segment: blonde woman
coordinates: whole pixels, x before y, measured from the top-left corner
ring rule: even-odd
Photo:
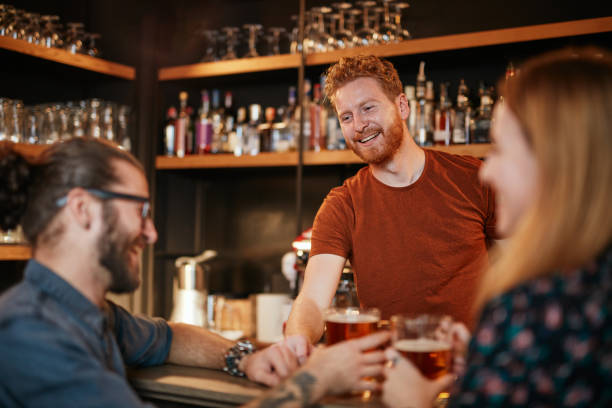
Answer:
[[[493,147],[480,173],[481,179],[495,189],[498,233],[511,237],[483,279],[476,306],[480,313],[480,320],[469,345],[465,371],[451,395],[450,406],[551,406],[612,407],[612,54],[602,49],[583,48],[558,51],[535,58],[524,64],[519,75],[503,86],[504,102],[496,107],[492,131]],[[407,361],[390,348],[385,354],[396,364],[386,370],[383,398],[387,405],[394,407],[430,407],[437,393],[450,385],[453,379],[451,375],[429,382]]]

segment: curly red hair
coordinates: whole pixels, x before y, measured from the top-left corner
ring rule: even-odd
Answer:
[[[360,55],[353,57],[342,57],[339,62],[329,67],[326,74],[325,93],[331,104],[335,107],[335,95],[336,91],[347,83],[362,77],[368,77],[376,79],[390,100],[394,101],[397,96],[402,93],[402,84],[396,70],[390,62],[372,55]]]

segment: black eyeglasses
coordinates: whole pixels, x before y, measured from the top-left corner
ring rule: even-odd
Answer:
[[[121,193],[114,192],[102,189],[86,188],[84,190],[97,197],[103,200],[116,199],[121,199],[139,202],[144,204],[141,212],[141,216],[143,220],[149,218],[151,214],[151,207],[149,199],[150,198]],[[64,196],[56,201],[56,205],[59,207],[63,207],[67,202],[68,197]]]

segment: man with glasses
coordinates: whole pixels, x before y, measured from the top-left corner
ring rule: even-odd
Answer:
[[[7,147],[0,144],[0,228],[8,229],[20,223],[32,248],[32,259],[27,263],[24,280],[0,296],[0,406],[43,406],[100,407],[142,406],[141,402],[126,382],[125,366],[149,366],[166,362],[221,369],[273,386],[299,366],[293,349],[308,347],[296,337],[254,353],[251,344],[232,342],[199,327],[134,315],[105,299],[107,292],[129,293],[140,285],[139,274],[142,250],[157,240],[157,232],[151,219],[148,184],[141,166],[131,155],[103,142],[83,139],[75,139],[49,147],[37,164],[31,164]]]

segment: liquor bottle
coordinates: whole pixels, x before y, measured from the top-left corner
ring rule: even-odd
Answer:
[[[416,119],[416,131],[413,136],[417,144],[424,147],[427,143],[427,131],[426,108],[426,78],[424,70],[425,68],[425,61],[420,61],[419,71],[417,76],[416,89],[417,108]]]
[[[433,134],[435,126],[434,124],[435,98],[434,86],[433,81],[426,81],[425,100],[425,104],[424,115],[426,135],[424,146],[429,146],[433,145]]]
[[[220,153],[221,149],[223,133],[223,125],[224,111],[220,104],[220,91],[217,89],[213,89],[212,94],[212,110],[211,115],[213,131],[211,149],[211,153]]]
[[[489,143],[489,134],[491,123],[491,118],[492,102],[490,89],[486,88],[482,82],[481,82],[479,87],[480,105],[471,123],[471,129],[472,141],[475,143]]]
[[[235,130],[234,134],[235,140],[229,143],[233,146],[233,152],[235,156],[241,156],[246,153],[247,143],[247,133],[248,135],[247,126],[247,111],[245,107],[241,107],[237,109]]]
[[[253,104],[249,106],[249,122],[247,126],[246,143],[246,148],[244,153],[251,155],[257,155],[260,151],[260,139],[258,131],[258,128],[261,122],[261,105],[257,104]]]
[[[464,79],[461,79],[458,89],[457,96],[457,104],[454,117],[452,135],[452,144],[470,144],[470,123],[471,109],[469,105],[469,99],[468,95],[469,91]]]
[[[296,142],[299,131],[299,122],[296,121],[297,103],[297,94],[296,87],[290,85],[288,96],[288,106],[283,117],[283,121],[285,124],[283,135],[280,139],[286,141],[287,145],[287,150],[291,151],[295,151],[297,147]]]
[[[170,107],[167,112],[166,116],[166,120],[164,124],[164,150],[166,156],[175,156],[175,146],[176,126],[177,112],[175,107]]]
[[[415,138],[417,134],[417,126],[416,128],[417,120],[417,107],[416,90],[415,86],[410,85],[405,87],[404,91],[407,99],[410,111],[407,120],[407,124],[410,135]]]
[[[320,151],[325,145],[325,141],[322,133],[321,116],[321,87],[319,83],[314,85],[314,96],[309,106],[310,114],[310,133],[311,131],[309,146],[309,150]]]
[[[260,152],[272,152],[272,133],[273,125],[276,114],[276,109],[273,107],[267,107],[264,112],[265,122],[258,126],[258,130],[260,138]]]
[[[195,126],[195,142],[196,148],[195,150],[197,154],[211,153],[211,149],[213,129],[210,117],[210,100],[208,90],[201,90],[201,105],[198,113],[199,113]]]
[[[223,127],[223,131],[221,147],[221,151],[224,153],[229,153],[233,152],[233,147],[230,142],[231,135],[234,131],[235,117],[235,113],[233,109],[233,95],[231,91],[226,91],[224,99]]]
[[[187,152],[187,146],[188,142],[187,137],[187,133],[189,126],[189,116],[187,112],[187,100],[188,96],[187,92],[183,91],[179,95],[180,106],[178,118],[176,122],[176,128],[175,151],[177,157],[184,157]]]
[[[302,112],[304,116],[303,121],[303,147],[304,151],[309,150],[312,129],[311,128],[310,109],[309,109],[312,99],[312,87],[310,79],[304,79],[304,96],[301,113]],[[298,120],[300,119],[299,114],[300,110],[297,110],[298,114]]]
[[[440,95],[439,104],[435,111],[434,118],[435,118],[434,139],[434,144],[439,145],[449,145],[451,141],[451,113],[449,104],[447,88],[449,84],[445,83],[440,83]]]
[[[126,105],[121,105],[119,108],[117,118],[117,125],[116,138],[117,142],[122,149],[126,151],[132,151],[132,146],[130,134],[130,112],[131,108]]]

